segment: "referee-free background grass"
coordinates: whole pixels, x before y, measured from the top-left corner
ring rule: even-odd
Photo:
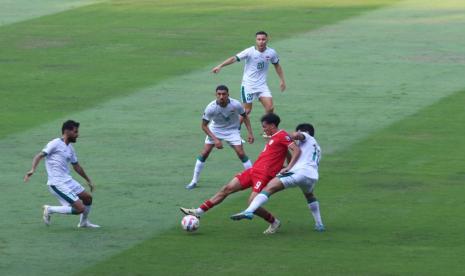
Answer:
[[[2,203],[0,233],[0,270],[6,274],[198,274],[369,274],[464,274],[459,258],[464,252],[460,215],[463,211],[462,186],[465,176],[463,150],[464,92],[463,3],[456,1],[428,4],[421,1],[311,1],[270,2],[104,1],[98,4],[0,27],[1,123],[0,135]],[[272,34],[272,45],[279,51],[290,89],[281,95],[277,90],[277,80],[272,69],[269,76],[278,112],[283,120],[282,127],[291,130],[298,122],[309,121],[315,124],[324,155],[317,192],[328,231],[322,234],[312,232],[312,219],[298,189],[273,196],[268,206],[283,222],[282,232],[269,238],[260,233],[268,226],[258,219],[251,222],[231,222],[227,216],[244,208],[248,193],[234,195],[202,219],[200,231],[190,236],[180,230],[178,206],[197,206],[242,168],[231,150],[215,151],[209,160],[198,189],[190,192],[184,190],[204,138],[200,130],[200,115],[218,83],[230,85],[232,96],[237,98],[242,63],[226,68],[217,77],[208,73],[209,68],[253,43],[253,32],[263,28]],[[81,136],[76,147],[81,163],[97,185],[92,220],[104,226],[96,231],[76,229],[77,217],[54,216],[52,227],[44,227],[40,219],[41,204],[57,202],[44,187],[46,179],[42,166],[29,184],[22,184],[21,179],[33,156],[51,139],[58,136],[61,122],[69,117],[82,122]],[[264,145],[259,137],[255,144],[245,146],[249,156],[254,160]],[[257,137],[262,108],[256,105],[252,118]]]

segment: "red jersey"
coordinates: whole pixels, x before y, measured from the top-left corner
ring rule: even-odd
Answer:
[[[264,150],[262,151],[253,165],[253,171],[254,173],[271,177],[275,177],[279,172],[282,168],[288,151],[288,146],[293,142],[291,138],[287,132],[283,130],[279,130],[278,132],[273,135],[265,146]]]

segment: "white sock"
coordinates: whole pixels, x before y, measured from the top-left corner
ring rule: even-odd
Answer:
[[[252,162],[249,160],[245,161],[247,162],[243,162],[243,165],[244,169],[248,169],[252,167]]]
[[[91,209],[91,205],[85,205],[85,209],[83,213],[81,213],[80,218],[80,223],[86,222]]]
[[[205,165],[205,162],[203,162],[197,159],[196,162],[195,166],[194,171],[193,177],[191,182],[197,183],[201,172],[203,169]]]
[[[55,213],[66,214],[72,214],[72,207],[70,206],[49,206],[48,208],[48,212],[51,214]]]
[[[199,208],[197,208],[196,211],[197,215],[199,215],[199,216],[204,214],[205,212],[203,209]]]
[[[243,212],[254,212],[261,206],[267,202],[269,198],[268,196],[262,193],[259,193],[253,200],[250,204],[249,207]]]
[[[312,214],[316,225],[323,225],[320,213],[319,204],[318,200],[313,202],[309,203],[308,206],[311,211]]]

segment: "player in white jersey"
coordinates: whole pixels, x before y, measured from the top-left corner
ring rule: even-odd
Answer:
[[[62,206],[55,206],[43,205],[43,220],[46,225],[50,225],[51,215],[55,213],[71,215],[76,215],[80,214],[80,219],[78,227],[98,228],[99,226],[90,222],[88,218],[92,203],[92,196],[75,180],[71,177],[68,164],[71,163],[75,171],[86,180],[91,192],[95,189],[91,180],[86,174],[78,162],[76,154],[72,144],[75,143],[79,135],[79,123],[68,119],[62,126],[62,137],[54,139],[47,144],[44,149],[33,158],[32,167],[30,171],[29,170],[23,178],[26,183],[34,173],[40,161],[44,158],[46,159],[46,169],[48,177],[47,185],[50,192],[57,197]]]
[[[319,162],[321,158],[321,149],[314,137],[314,127],[310,124],[305,124],[297,125],[296,132],[291,135],[293,139],[299,142],[299,147],[301,150],[301,154],[298,160],[292,168],[287,173],[282,171],[278,176],[271,180],[261,193],[256,196],[250,204],[247,209],[240,213],[231,216],[232,220],[252,219],[254,211],[261,206],[266,203],[271,195],[284,189],[294,187],[300,187],[307,200],[309,208],[314,218],[315,224],[315,230],[321,232],[326,230],[322,221],[318,202],[313,192],[316,183],[319,177],[318,170]]]
[[[243,141],[240,135],[240,117],[242,117],[246,126],[248,133],[247,141],[251,144],[255,141],[249,119],[243,107],[240,102],[229,97],[229,89],[224,85],[219,85],[216,89],[216,99],[207,105],[203,115],[201,128],[207,135],[203,150],[197,158],[192,179],[185,189],[192,189],[196,187],[201,172],[205,166],[205,162],[213,148],[222,149],[223,145],[222,141],[226,141],[234,150],[246,169],[250,168],[252,165],[243,148]]]
[[[262,104],[266,113],[274,112],[272,96],[267,84],[267,74],[270,61],[274,65],[276,72],[280,79],[280,88],[283,92],[286,88],[283,70],[279,63],[279,57],[274,49],[267,47],[268,36],[266,32],[260,31],[256,33],[256,45],[246,49],[234,56],[227,59],[222,63],[212,69],[212,73],[219,73],[222,67],[244,60],[245,64],[241,88],[241,97],[247,114],[250,114],[252,107],[252,102],[257,98]]]

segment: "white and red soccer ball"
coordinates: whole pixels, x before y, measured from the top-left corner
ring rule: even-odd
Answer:
[[[192,215],[187,215],[185,216],[184,216],[181,222],[181,225],[184,230],[188,232],[192,232],[196,231],[199,227],[199,223],[200,223],[198,218]]]

